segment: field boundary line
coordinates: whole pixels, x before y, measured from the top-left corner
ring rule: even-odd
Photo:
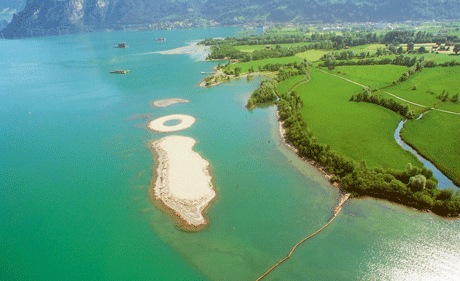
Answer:
[[[449,111],[444,110],[435,108],[430,108],[430,107],[415,103],[404,99],[388,92],[384,91],[381,91],[398,99],[411,104],[418,106],[427,108],[438,111],[442,112],[456,115],[460,115],[460,113]],[[359,83],[345,78],[331,73],[325,71],[320,69],[317,69],[322,72],[336,77],[355,84],[364,87],[369,87]]]

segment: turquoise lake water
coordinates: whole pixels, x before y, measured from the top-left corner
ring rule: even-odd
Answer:
[[[211,88],[196,87],[202,78],[201,71],[211,71],[216,62],[197,61],[198,57],[189,55],[161,55],[155,52],[184,46],[199,39],[236,35],[237,29],[195,29],[185,30],[140,32],[130,31],[111,32],[16,40],[0,40],[0,280],[255,280],[274,264],[283,258],[297,242],[323,226],[331,217],[338,193],[317,171],[301,161],[280,142],[274,107],[247,111],[244,106],[250,94],[258,85],[260,79],[249,82],[244,79]],[[367,199],[346,202],[342,212],[327,229],[299,247],[290,259],[263,280],[457,280],[460,275],[460,221],[441,218],[383,201]],[[210,162],[218,197],[208,211],[209,226],[197,234],[178,230],[171,217],[155,208],[147,194],[154,173],[156,157],[149,148],[151,142],[166,135],[151,132],[145,128],[149,120],[170,114],[188,114],[197,118],[193,127],[176,134],[194,137],[198,141],[194,149]],[[152,107],[154,100],[176,97],[191,101],[162,108]],[[109,74],[113,69],[131,69],[128,75]],[[112,48],[120,40],[128,43],[128,49]],[[167,37],[167,42],[154,42],[157,37]],[[137,118],[145,113],[153,116],[147,119]]]

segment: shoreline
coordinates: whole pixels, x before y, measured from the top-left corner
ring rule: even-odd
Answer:
[[[156,132],[163,133],[167,133],[179,131],[186,129],[190,127],[194,124],[196,119],[193,116],[181,114],[174,114],[170,115],[164,116],[153,120],[148,123],[148,128],[153,131]],[[180,122],[179,124],[171,126],[164,125],[164,122],[165,123],[172,120],[179,120]]]
[[[278,124],[278,131],[281,138],[283,144],[296,154],[296,156],[313,167],[322,174],[324,178],[326,178],[331,185],[338,188],[341,193],[343,194],[347,194],[349,193],[343,191],[340,186],[339,183],[335,182],[331,182],[333,175],[327,171],[325,167],[320,165],[313,160],[301,157],[298,154],[298,149],[291,143],[289,141],[286,137],[285,132],[284,123],[285,122],[280,120],[279,111],[278,107],[277,106],[276,113],[276,117]]]
[[[204,214],[209,207],[211,202],[217,197],[209,170],[209,162],[203,158],[199,153],[191,150],[197,141],[191,137],[179,136],[168,136],[153,142],[150,147],[155,151],[157,156],[156,179],[152,184],[150,191],[155,203],[160,203],[161,209],[172,215],[179,227],[184,230],[191,231],[198,231],[207,226],[208,220]]]
[[[189,100],[178,98],[171,98],[169,99],[157,100],[153,102],[152,103],[153,106],[158,108],[162,108],[167,107],[174,104],[182,103],[186,103],[190,102]]]
[[[265,76],[265,73],[257,71],[252,72],[251,74],[247,73],[244,74],[240,76],[229,75],[225,74],[220,70],[217,69],[217,66],[213,67],[214,72],[212,75],[208,76],[201,81],[198,86],[199,87],[203,88],[212,87],[221,84],[225,82],[229,82],[233,80],[244,78],[248,76],[248,75],[253,76],[259,75],[261,76]],[[206,78],[210,78],[211,76],[214,80],[220,75],[225,75],[224,77],[229,79],[216,82],[214,82],[208,85],[206,85]],[[274,72],[270,72],[266,74],[270,74]]]

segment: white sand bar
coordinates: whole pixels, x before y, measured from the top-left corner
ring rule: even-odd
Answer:
[[[155,101],[153,104],[156,107],[166,107],[173,104],[182,103],[188,103],[189,101],[189,100],[177,98],[173,98],[171,99],[167,99]]]
[[[206,221],[202,214],[203,210],[216,195],[211,182],[212,178],[207,169],[210,163],[202,158],[199,153],[192,150],[196,142],[192,137],[175,136],[168,136],[156,141],[152,144],[159,157],[159,165],[157,169],[157,179],[154,186],[154,193],[156,198],[161,200],[165,205],[173,210],[187,223],[193,226],[206,225]]]
[[[174,115],[170,115],[158,118],[150,122],[148,125],[149,128],[154,131],[163,133],[179,131],[190,127],[194,124],[195,120],[195,118],[191,116],[187,115],[179,114],[172,114]],[[167,126],[163,124],[166,122],[171,120],[178,120],[182,121],[178,124],[173,126]]]
[[[184,54],[204,53],[207,53],[211,47],[207,46],[198,45],[195,43],[188,46],[185,46],[169,50],[161,51],[157,52],[164,55]]]

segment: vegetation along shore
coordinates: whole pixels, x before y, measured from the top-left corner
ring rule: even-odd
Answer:
[[[261,35],[256,35],[203,40],[199,44],[212,46],[208,59],[227,59],[228,64],[218,64],[216,74],[205,79],[204,85],[209,86],[228,80],[257,73],[268,76],[252,94],[247,104],[248,110],[263,104],[276,104],[285,139],[295,150],[298,155],[316,165],[334,183],[354,197],[369,196],[386,200],[423,210],[428,210],[442,216],[458,216],[460,212],[460,191],[454,187],[438,189],[438,181],[428,169],[412,154],[402,149],[396,142],[393,136],[400,120],[408,119],[401,133],[402,138],[446,175],[455,185],[460,186],[460,154],[458,127],[460,123],[460,110],[457,78],[460,71],[460,56],[456,55],[460,48],[459,35],[436,35],[423,31],[392,31],[380,33],[355,33],[339,34],[332,32],[315,32],[292,29],[274,29]],[[425,111],[424,119],[414,120]]]

